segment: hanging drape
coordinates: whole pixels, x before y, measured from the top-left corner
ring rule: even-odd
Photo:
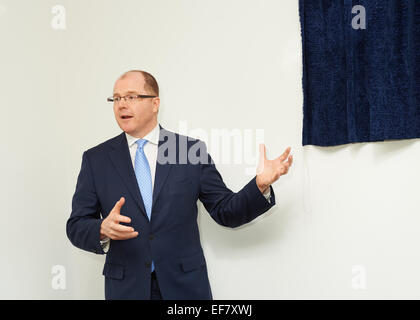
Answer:
[[[299,0],[299,7],[303,55],[303,145],[330,146],[358,142],[379,141],[393,139],[420,138],[420,0],[367,0],[363,1],[341,0]],[[365,10],[365,29],[361,28],[363,15],[355,6],[362,6]],[[356,20],[356,27],[352,24],[352,20]]]

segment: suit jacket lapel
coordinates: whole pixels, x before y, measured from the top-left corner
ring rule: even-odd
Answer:
[[[109,155],[116,169],[130,193],[133,198],[139,207],[141,212],[147,219],[147,216],[139,187],[137,181],[132,163],[131,158],[129,151],[126,137],[123,131],[117,138],[113,146],[113,150],[109,151]]]
[[[166,180],[170,170],[172,166],[169,164],[160,164],[158,160],[156,163],[156,167],[154,187],[153,191],[152,210],[158,197],[161,190]],[[164,139],[169,133],[159,124],[160,129],[159,131],[159,135],[158,150],[157,159],[162,159],[164,150],[161,146],[165,142]]]

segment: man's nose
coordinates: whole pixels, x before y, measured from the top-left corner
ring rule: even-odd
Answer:
[[[127,101],[125,97],[121,97],[121,100],[119,102],[119,108],[125,107],[126,109],[127,105]]]

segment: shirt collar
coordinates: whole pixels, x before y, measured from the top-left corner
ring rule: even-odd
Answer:
[[[159,132],[160,128],[158,122],[157,124],[149,133],[145,135],[142,139],[148,140],[149,142],[153,144],[158,145],[159,139]],[[125,133],[129,148],[138,140],[141,139],[132,136],[127,133]]]

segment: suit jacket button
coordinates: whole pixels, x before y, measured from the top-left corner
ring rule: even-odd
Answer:
[[[149,240],[153,240],[154,239],[154,235],[149,235]]]
[[[150,262],[146,262],[145,264],[146,268],[150,268],[151,267],[151,263]]]

